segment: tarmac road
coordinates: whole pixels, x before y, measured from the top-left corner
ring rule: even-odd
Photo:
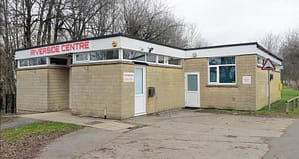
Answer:
[[[263,159],[298,159],[299,157],[299,120],[296,120],[286,131],[286,132],[282,137],[278,138],[273,138],[269,141],[269,145],[270,149],[264,157]]]

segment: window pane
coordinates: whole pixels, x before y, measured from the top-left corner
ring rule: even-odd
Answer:
[[[135,71],[135,94],[143,94],[143,69],[141,68],[136,68]]]
[[[235,64],[235,57],[221,57],[221,64]]]
[[[220,75],[220,83],[235,83],[235,66],[221,66],[219,67]]]
[[[99,51],[95,52],[91,52],[90,55],[90,59],[91,61],[95,61],[104,60],[104,55]]]
[[[198,91],[198,81],[197,77],[198,79],[197,75],[189,75],[187,76],[188,82],[188,91]]]
[[[145,54],[141,52],[134,51],[128,50],[124,50],[123,54],[123,58],[125,59],[132,60],[141,61],[145,61]]]
[[[211,67],[210,70],[210,82],[217,82],[217,68],[215,67]]]
[[[104,56],[106,60],[117,59],[119,58],[118,50],[105,50],[104,52],[105,56]]]
[[[76,54],[76,61],[87,61],[88,59],[88,53],[79,53],[81,54]]]
[[[172,57],[169,57],[168,62],[168,64],[176,65],[180,65],[180,59]]]
[[[25,66],[29,66],[29,60],[27,59],[23,60],[20,60],[20,65],[21,67]]]
[[[164,56],[160,55],[158,57],[158,63],[163,64],[164,64]]]
[[[156,59],[157,55],[149,53],[148,55],[147,53],[147,62],[151,62],[156,63]]]
[[[235,57],[233,56],[231,57],[215,57],[209,58],[209,65],[214,65],[229,64],[235,64]]]

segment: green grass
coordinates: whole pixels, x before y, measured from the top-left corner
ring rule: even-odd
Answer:
[[[294,97],[299,96],[299,90],[296,90],[288,87],[284,87],[281,93],[281,100],[272,104],[271,105],[271,110],[269,111],[267,106],[257,111],[246,111],[232,110],[228,110],[210,109],[204,110],[204,112],[208,112],[225,113],[233,114],[248,115],[267,116],[289,117],[299,117],[299,107],[294,109],[294,111],[290,111],[289,114],[286,114],[286,109],[285,102],[290,99]]]
[[[29,135],[40,134],[59,133],[65,133],[70,132],[83,128],[83,126],[76,125],[72,124],[68,124],[55,122],[37,122],[39,123],[34,123],[18,127],[1,131],[0,134],[6,141],[11,142],[15,141],[25,136]]]

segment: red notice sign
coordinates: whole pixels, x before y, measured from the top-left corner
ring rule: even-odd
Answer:
[[[269,58],[267,58],[262,67],[262,70],[270,70],[274,71],[275,70],[275,66]]]

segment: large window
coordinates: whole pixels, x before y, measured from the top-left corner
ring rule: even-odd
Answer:
[[[116,50],[101,50],[92,52],[80,53],[75,54],[75,61],[76,63],[91,62],[101,61],[108,60],[112,60],[119,59],[119,55],[118,50],[114,49]]]
[[[209,84],[235,84],[236,82],[235,58],[234,56],[232,57],[215,57],[209,58]]]
[[[145,61],[145,53],[140,52],[136,51],[128,50],[124,50],[123,55],[123,59],[132,60],[141,61]]]
[[[35,58],[27,59],[20,60],[20,67],[36,66],[42,65],[46,65],[47,63],[47,58],[45,57],[39,57]]]

